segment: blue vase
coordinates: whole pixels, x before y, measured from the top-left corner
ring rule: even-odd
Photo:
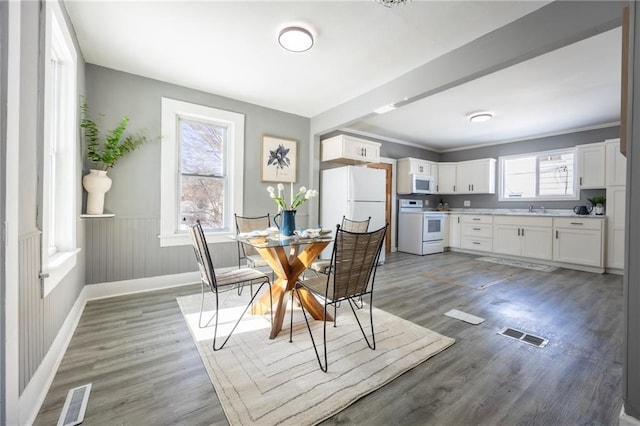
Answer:
[[[284,236],[289,236],[293,235],[296,228],[295,223],[295,218],[296,210],[284,210],[274,216],[274,222],[280,231],[280,234]]]

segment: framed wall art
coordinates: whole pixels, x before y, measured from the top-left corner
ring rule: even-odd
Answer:
[[[297,159],[297,141],[270,136],[263,136],[261,171],[262,169],[262,181],[267,182],[296,183]]]

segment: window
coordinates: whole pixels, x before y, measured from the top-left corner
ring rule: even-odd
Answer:
[[[551,151],[504,157],[500,157],[500,201],[517,200],[570,200],[577,199],[577,189],[575,167],[576,149]]]
[[[48,295],[76,264],[76,196],[78,188],[76,163],[77,149],[77,54],[58,2],[46,2],[46,38],[44,92],[44,120],[42,188],[42,270],[44,278],[43,296]]]
[[[244,115],[195,104],[163,98],[162,105],[161,220],[161,246],[185,245],[190,244],[186,226],[200,219],[209,241],[230,241],[224,236],[236,233],[233,212],[242,212],[244,131]]]

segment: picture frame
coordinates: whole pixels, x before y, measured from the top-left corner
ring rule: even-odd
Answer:
[[[265,135],[263,137],[261,163],[261,174],[263,182],[296,183],[297,170],[297,141],[283,138]]]

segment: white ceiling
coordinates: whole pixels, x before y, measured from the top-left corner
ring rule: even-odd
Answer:
[[[370,0],[350,1],[195,1],[103,1],[67,0],[66,4],[86,62],[213,93],[307,117],[315,116],[384,84],[442,55],[546,5],[548,1],[414,1],[402,6],[387,9]],[[386,114],[365,119],[350,125],[349,130],[428,147],[440,151],[493,143],[616,123],[619,119],[620,55],[620,29],[613,30],[418,101]],[[292,24],[304,24],[315,36],[315,46],[305,53],[291,53],[280,48],[276,39],[278,31]],[[470,112],[487,109],[495,113],[495,120],[471,126],[465,118]]]

